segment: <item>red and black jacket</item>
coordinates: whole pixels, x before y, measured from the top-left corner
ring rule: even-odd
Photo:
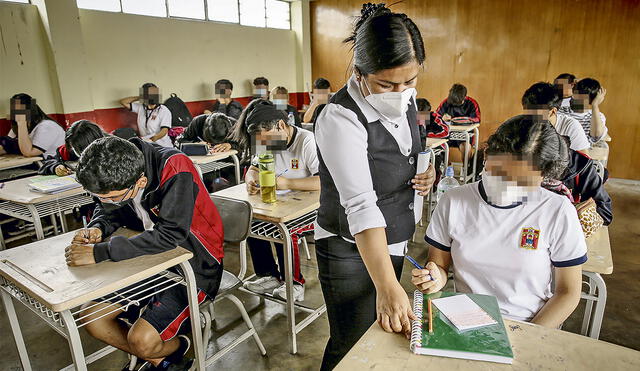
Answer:
[[[55,168],[59,165],[64,165],[68,161],[77,161],[78,159],[74,154],[67,149],[66,145],[61,145],[56,149],[56,153],[54,156],[50,156],[43,161],[42,165],[38,171],[39,175],[55,175]]]
[[[95,244],[94,255],[96,262],[107,260],[120,261],[138,256],[159,253],[181,246],[195,254],[190,262],[195,274],[198,287],[211,295],[215,295],[219,283],[211,281],[216,277],[217,265],[222,263],[223,254],[223,228],[221,218],[204,185],[192,161],[183,153],[175,149],[148,143],[138,138],[131,138],[131,142],[142,151],[145,161],[145,176],[149,179],[142,196],[141,205],[148,213],[155,227],[130,238],[115,236],[108,241]],[[138,217],[132,206],[125,206],[112,211],[106,211],[98,201],[94,214],[89,226],[100,228],[104,237],[109,236],[118,228],[125,227],[136,230],[144,230],[142,222]]]
[[[476,100],[468,96],[467,95],[461,105],[457,106],[449,103],[447,99],[443,100],[436,110],[436,115],[441,119],[445,114],[449,114],[452,118],[452,122],[458,124],[479,124],[481,120],[481,116],[479,106]]]

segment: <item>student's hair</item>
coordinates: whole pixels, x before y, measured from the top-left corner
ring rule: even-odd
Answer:
[[[272,90],[272,95],[280,94],[281,95],[288,95],[288,89],[282,86],[278,86]]]
[[[228,89],[233,90],[233,85],[231,81],[227,79],[221,79],[217,81],[214,86],[215,88],[219,88],[219,87],[223,86],[226,88],[230,88]]]
[[[352,34],[343,41],[347,43],[351,43],[354,54],[354,66],[358,73],[365,75],[404,65],[414,60],[421,66],[425,59],[425,52],[423,40],[417,25],[404,13],[394,13],[382,3],[377,4],[367,3],[362,5],[361,16],[357,18]]]
[[[574,93],[583,94],[589,94],[589,104],[591,104],[594,99],[597,95],[601,87],[600,83],[596,80],[592,78],[586,78],[579,80],[576,84],[574,88]]]
[[[78,164],[76,176],[78,181],[88,192],[103,194],[128,188],[134,184],[145,171],[145,163],[143,154],[132,142],[113,136],[107,136],[96,140],[88,146],[82,154]]]
[[[430,102],[425,98],[418,98],[416,99],[417,111],[423,112],[421,111],[431,111],[432,108]]]
[[[96,140],[106,136],[106,135],[98,125],[88,120],[80,120],[75,122],[69,127],[65,133],[65,145],[68,151],[74,154],[76,153],[80,155],[90,144]]]
[[[145,83],[140,87],[146,92],[149,88],[153,87],[157,88],[157,85],[153,83],[149,82]]]
[[[321,78],[317,78],[314,82],[314,88],[317,89],[330,89],[330,82],[324,78],[320,77]]]
[[[457,83],[453,84],[449,91],[449,94],[447,100],[448,103],[458,106],[463,104],[464,100],[467,95],[467,90],[465,86],[461,84]]]
[[[205,120],[203,127],[203,138],[206,142],[214,145],[216,144],[223,143],[229,132],[233,124],[231,118],[226,115],[222,113],[211,113]]]
[[[531,158],[535,166],[545,178],[560,179],[569,162],[569,147],[567,138],[560,135],[550,123],[533,115],[519,115],[509,119],[501,125],[487,140],[486,155],[509,154],[524,158]]]
[[[11,105],[10,110],[14,109],[13,108],[14,101],[18,101],[26,106],[26,110],[30,111],[29,117],[28,128],[29,134],[34,129],[37,124],[44,120],[48,120],[55,121],[47,115],[39,106],[31,96],[25,93],[19,93],[11,97],[10,103]],[[17,122],[11,119],[12,128],[15,135],[18,136]]]
[[[572,74],[568,73],[563,73],[559,75],[554,79],[554,82],[560,80],[560,79],[564,79],[568,81],[569,84],[571,84],[575,82],[576,78],[576,76]]]
[[[262,129],[270,130],[281,120],[287,123],[287,116],[284,111],[278,110],[272,102],[260,99],[253,99],[243,111],[236,122],[228,139],[236,143],[242,152],[248,151],[250,144],[250,134]],[[260,117],[271,117],[267,120],[261,119]],[[265,113],[265,115],[259,114],[260,113]]]
[[[256,77],[253,81],[253,85],[255,86],[260,85],[264,85],[269,86],[269,80],[265,77]]]
[[[561,95],[558,94],[558,90],[552,84],[545,82],[537,82],[527,89],[522,96],[521,102],[524,109],[545,109],[550,110],[554,108],[559,108],[562,102]]]

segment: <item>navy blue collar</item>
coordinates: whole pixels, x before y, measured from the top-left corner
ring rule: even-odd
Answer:
[[[482,180],[481,179],[478,183],[478,188],[481,198],[489,205],[496,208],[501,209],[511,209],[516,207],[522,205],[522,202],[517,202],[507,206],[500,206],[493,204],[488,201],[488,198],[485,190],[483,184]]]

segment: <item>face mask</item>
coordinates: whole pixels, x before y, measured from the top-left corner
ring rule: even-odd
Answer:
[[[369,87],[364,76],[363,79],[364,83],[370,93],[365,99],[376,111],[386,118],[392,121],[400,119],[406,112],[411,99],[415,92],[415,88],[409,88],[401,92],[372,93],[372,91]]]
[[[126,206],[131,204],[133,201],[133,199],[126,199],[128,200],[120,201],[111,201],[103,200],[101,201],[103,208],[107,211],[112,211]]]
[[[254,89],[254,96],[259,97],[263,97],[267,95],[267,90],[265,89]]]
[[[287,108],[288,102],[287,100],[281,99],[275,99],[271,102],[276,106],[276,108],[280,110],[284,110]]]
[[[535,192],[535,187],[524,187],[517,185],[517,183],[513,181],[506,181],[500,176],[494,176],[485,170],[482,175],[482,183],[487,196],[488,202],[497,206],[507,206],[533,199],[532,198],[534,190]]]

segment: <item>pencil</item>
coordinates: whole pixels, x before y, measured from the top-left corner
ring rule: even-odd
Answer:
[[[432,306],[431,299],[428,299],[428,307],[429,325],[429,333],[432,334],[433,332],[433,323]]]

